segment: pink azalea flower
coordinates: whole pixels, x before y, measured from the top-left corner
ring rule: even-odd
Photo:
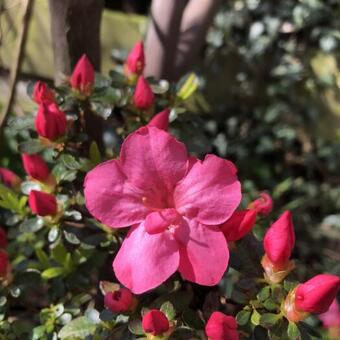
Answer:
[[[224,235],[218,226],[226,221],[236,209],[241,199],[240,183],[237,178],[235,166],[230,162],[213,155],[207,155],[202,162],[189,156],[185,146],[168,133],[155,127],[146,126],[129,135],[123,143],[119,159],[111,160],[101,164],[88,173],[85,180],[85,191],[86,205],[91,214],[103,223],[116,228],[133,225],[123,243],[113,263],[114,271],[119,281],[134,293],[142,293],[158,286],[178,270],[184,279],[203,285],[213,286],[219,282],[228,265],[229,253]]]
[[[323,323],[323,326],[326,328],[336,327],[340,327],[340,308],[339,303],[338,303],[336,298],[335,298],[327,311],[319,315],[319,317]]]

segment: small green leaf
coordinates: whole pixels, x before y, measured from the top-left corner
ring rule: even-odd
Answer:
[[[75,158],[75,157],[69,154],[63,154],[60,158],[65,167],[71,170],[78,170],[80,167],[79,161],[78,163]]]
[[[43,150],[44,150],[45,146],[41,144],[39,140],[30,140],[20,143],[18,146],[18,151],[21,153],[34,154],[38,153]]]
[[[279,306],[271,299],[267,299],[267,300],[263,302],[263,306],[268,310],[270,311],[274,311],[278,309]]]
[[[237,323],[241,326],[242,326],[247,324],[250,318],[251,313],[250,311],[242,310],[236,316]]]
[[[53,258],[59,265],[63,266],[66,260],[67,254],[68,254],[66,249],[62,243],[60,242],[52,249],[51,253]]]
[[[280,315],[270,313],[266,313],[262,315],[261,316],[260,321],[260,325],[266,328],[269,328],[275,325],[280,318]]]
[[[287,334],[290,340],[298,340],[302,337],[301,336],[300,332],[296,324],[292,322],[289,322],[288,328],[287,330]]]
[[[173,320],[176,314],[174,307],[171,302],[167,301],[168,302],[163,303],[161,307],[160,308],[161,311],[165,314],[168,319],[169,320]]]
[[[260,324],[260,320],[261,316],[256,310],[253,310],[253,312],[251,316],[251,320],[252,324],[256,326]]]
[[[193,73],[190,73],[185,80],[183,85],[180,88],[177,93],[177,97],[184,101],[185,100],[187,99],[197,90],[199,83],[198,77]]]
[[[96,329],[96,325],[92,323],[84,316],[83,317],[79,317],[73,320],[68,324],[63,327],[60,331],[58,335],[60,339],[78,339],[76,338],[84,339],[88,336],[94,334],[94,333]]]
[[[94,140],[90,145],[89,154],[91,162],[95,165],[99,164],[101,161],[101,155],[97,144]]]
[[[42,249],[39,248],[35,250],[36,255],[39,261],[43,266],[45,268],[49,267],[50,265],[49,259],[47,255]]]
[[[298,282],[294,281],[289,281],[285,280],[283,283],[284,289],[288,292],[294,289],[298,284]]]
[[[60,267],[51,267],[53,268],[49,268],[42,272],[41,277],[47,280],[60,276],[64,273],[64,268]]]
[[[137,318],[134,318],[129,321],[128,326],[130,332],[135,335],[143,335],[144,333],[144,329],[143,331],[141,320]]]
[[[258,300],[260,300],[262,302],[269,298],[270,294],[270,286],[267,286],[263,288],[257,295]]]

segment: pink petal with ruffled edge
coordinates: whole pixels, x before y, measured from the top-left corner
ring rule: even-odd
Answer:
[[[110,160],[99,165],[89,172],[85,178],[84,187],[84,191],[87,208],[92,215],[100,221],[112,227],[123,227],[140,222],[146,218],[148,210],[143,204],[142,200],[144,193],[127,182],[127,177],[122,173],[118,160]]]
[[[118,280],[135,294],[140,294],[152,289],[160,285],[166,280],[178,269],[179,261],[179,251],[177,242],[169,232],[165,232],[151,235],[146,232],[143,223],[137,226],[131,228],[120,249],[113,262],[113,269]]]
[[[174,199],[177,211],[190,219],[196,219],[203,224],[212,225],[217,225],[226,221],[232,214],[238,206],[241,200],[241,187],[236,175],[237,170],[233,164],[229,161],[225,160],[213,155],[207,155],[203,161],[197,161],[191,168],[186,176],[176,187],[174,193]]]
[[[175,238],[180,242],[180,260],[179,271],[184,279],[203,285],[210,286],[218,284],[227,268],[229,257],[229,252],[226,240],[219,227],[215,226],[206,226],[193,221],[186,221],[190,224],[184,224],[176,229],[175,234]]]

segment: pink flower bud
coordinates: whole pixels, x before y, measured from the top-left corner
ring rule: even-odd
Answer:
[[[147,125],[159,128],[159,129],[167,131],[168,129],[169,124],[169,120],[170,110],[167,108],[162,111],[158,113],[151,119]]]
[[[267,231],[265,235],[263,243],[266,255],[277,271],[282,270],[286,268],[290,258],[292,250],[293,250],[295,241],[295,237],[291,213],[289,211],[285,211],[271,226]]]
[[[317,314],[326,312],[329,308],[335,297],[340,288],[340,277],[334,275],[328,274],[321,274],[316,276],[302,284],[299,284],[296,289],[295,298],[295,305],[297,309],[306,312],[313,313],[317,313]]]
[[[140,76],[138,79],[133,98],[134,105],[139,109],[146,110],[148,109],[154,104],[155,98],[150,86],[143,76]]]
[[[48,167],[46,163],[41,156],[40,156],[36,154],[29,155],[31,154],[22,154],[22,159],[24,168],[27,174],[34,179],[43,182],[47,180],[50,174]]]
[[[55,216],[57,213],[57,202],[55,196],[52,195],[47,193],[35,190],[31,190],[28,201],[30,207],[33,213],[38,215],[41,216]]]
[[[271,197],[268,193],[264,192],[261,193],[260,194],[260,198],[257,199],[252,202],[248,205],[248,209],[252,209],[256,210],[259,215],[267,216],[272,210],[273,208],[273,201]]]
[[[164,313],[159,310],[155,309],[153,309],[149,311],[143,316],[142,322],[142,326],[145,333],[147,333],[151,334],[155,336],[160,335],[168,331],[170,326],[167,318]]]
[[[83,95],[87,97],[91,95],[94,82],[95,78],[94,69],[91,63],[85,54],[78,60],[78,61],[73,71],[70,81],[71,87],[75,90],[79,91]]]
[[[327,311],[319,315],[320,320],[322,321],[325,328],[340,327],[340,307],[336,299],[335,298]]]
[[[6,276],[8,269],[9,262],[7,253],[5,251],[1,250],[0,251],[0,277],[2,278],[6,277]]]
[[[211,315],[205,327],[205,332],[209,340],[238,340],[239,336],[237,330],[237,324],[235,318],[227,315],[218,311],[214,311]]]
[[[33,97],[34,101],[38,104],[47,103],[45,104],[54,103],[55,101],[55,97],[53,92],[52,91],[45,82],[39,81],[38,80],[35,84],[33,92]]]
[[[66,116],[64,112],[60,110],[56,104],[52,103],[48,104],[44,103],[39,106],[39,108],[35,120],[35,126],[36,130],[39,135],[52,141],[64,135],[66,130],[67,124]]]
[[[15,173],[10,170],[9,169],[0,167],[0,182],[4,184],[6,186],[10,188],[15,188],[19,186],[21,182],[21,180]]]
[[[109,292],[105,294],[104,301],[105,306],[111,311],[115,313],[123,313],[128,311],[131,309],[133,302],[133,296],[129,289],[124,288],[120,288],[119,290],[113,292]]]
[[[221,229],[225,236],[228,241],[236,241],[244,237],[252,228],[255,225],[257,213],[255,210],[250,210],[246,209],[248,210],[235,211],[231,217],[223,224],[221,225]]]
[[[2,228],[0,228],[0,248],[6,248],[7,246],[8,241],[7,240],[7,235],[4,229]]]
[[[142,41],[138,41],[130,52],[127,58],[126,63],[127,72],[125,73],[132,73],[140,75],[143,72],[145,64],[144,48],[143,43]]]

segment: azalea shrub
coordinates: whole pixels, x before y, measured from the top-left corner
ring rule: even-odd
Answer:
[[[144,78],[142,74],[145,63],[142,43],[138,42],[130,53],[123,67],[105,76],[95,73],[86,55],[79,60],[71,76],[62,86],[53,88],[40,81],[28,86],[28,92],[37,104],[36,114],[11,118],[8,126],[21,160],[21,168],[16,175],[11,168],[0,167],[0,248],[0,334],[3,339],[206,339],[214,340],[243,339],[307,339],[322,338],[322,323],[334,338],[339,334],[339,308],[336,298],[340,285],[340,277],[331,272],[302,276],[297,270],[302,264],[293,255],[295,240],[294,224],[299,223],[299,217],[286,210],[278,215],[273,208],[275,203],[270,192],[262,191],[255,200],[244,199],[242,183],[248,179],[239,176],[237,164],[214,154],[201,154],[182,143],[180,130],[188,105],[188,100],[198,87],[198,78],[191,74],[176,84]]]

